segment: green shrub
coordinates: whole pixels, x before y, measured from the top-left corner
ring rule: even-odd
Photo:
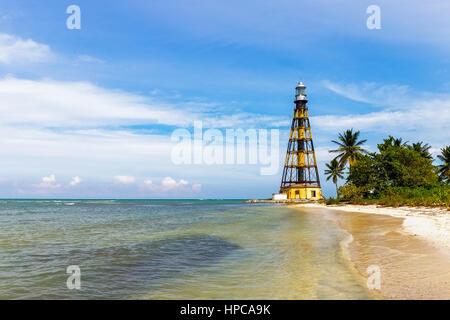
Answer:
[[[352,184],[348,184],[339,188],[339,201],[348,201],[354,204],[376,204],[395,207],[402,206],[433,206],[450,207],[450,186],[446,185],[438,185],[431,187],[386,187],[376,194],[372,193],[364,187],[358,187]],[[336,203],[336,199],[330,200],[330,204]]]
[[[397,206],[397,205],[420,206],[444,206],[448,207],[450,204],[450,186],[440,185],[429,187],[430,188],[422,187],[391,187],[387,189],[380,195],[379,202],[384,204]]]
[[[364,191],[363,188],[355,186],[356,185],[350,184],[339,187],[339,197],[344,200],[351,201],[355,201],[363,198]]]
[[[330,197],[330,199],[329,197],[326,201],[326,204],[329,205],[337,204],[341,201],[339,199]]]

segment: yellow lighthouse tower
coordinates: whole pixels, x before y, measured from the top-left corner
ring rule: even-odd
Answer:
[[[294,114],[291,127],[287,150],[280,189],[280,194],[286,194],[286,199],[304,199],[317,200],[322,198],[319,176],[312,138],[307,103],[306,86],[301,82],[297,85],[296,89]]]

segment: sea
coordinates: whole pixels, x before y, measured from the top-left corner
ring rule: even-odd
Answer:
[[[345,244],[350,236],[323,212],[274,204],[250,204],[240,200],[0,200],[0,299],[371,299],[361,276],[352,266],[346,254]]]

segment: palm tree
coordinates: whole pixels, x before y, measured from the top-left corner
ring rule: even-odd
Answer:
[[[442,161],[443,163],[444,164],[438,166],[439,174],[444,182],[449,183],[450,183],[450,146],[446,146],[445,148],[441,148],[441,154],[437,155],[438,159]]]
[[[411,150],[417,151],[419,153],[425,158],[432,160],[432,156],[429,151],[429,149],[432,147],[428,144],[423,144],[423,142],[421,141],[417,143],[414,143],[410,146],[407,147]]]
[[[327,170],[325,170],[325,174],[329,176],[327,176],[327,181],[328,181],[332,178],[333,183],[336,185],[336,194],[338,194],[338,185],[337,187],[338,178],[343,178],[344,169],[343,168],[337,160],[338,159],[332,159],[330,163],[326,164]]]
[[[402,138],[394,138],[394,137],[390,135],[389,138],[383,140],[383,143],[377,145],[379,150],[381,151],[385,151],[390,148],[393,147],[408,147],[407,143],[409,142],[407,141],[405,142],[404,143]]]
[[[360,131],[353,132],[353,129],[351,129],[339,134],[338,138],[341,142],[333,140],[332,142],[338,145],[338,149],[334,150],[330,150],[329,152],[334,153],[339,153],[335,158],[339,163],[340,166],[343,167],[348,163],[350,167],[354,164],[361,155],[367,153],[367,151],[361,147],[367,140],[366,139],[358,141]]]
[[[402,138],[394,138],[393,141],[393,146],[402,147],[408,146],[407,145],[408,141],[405,142],[404,143]]]

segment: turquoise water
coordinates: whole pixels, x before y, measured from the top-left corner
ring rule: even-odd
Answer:
[[[341,242],[347,235],[323,214],[280,206],[247,204],[234,200],[0,200],[0,299],[241,299],[357,299],[370,297],[342,254]],[[68,265],[79,265],[81,272],[81,290],[69,290],[66,285]]]

